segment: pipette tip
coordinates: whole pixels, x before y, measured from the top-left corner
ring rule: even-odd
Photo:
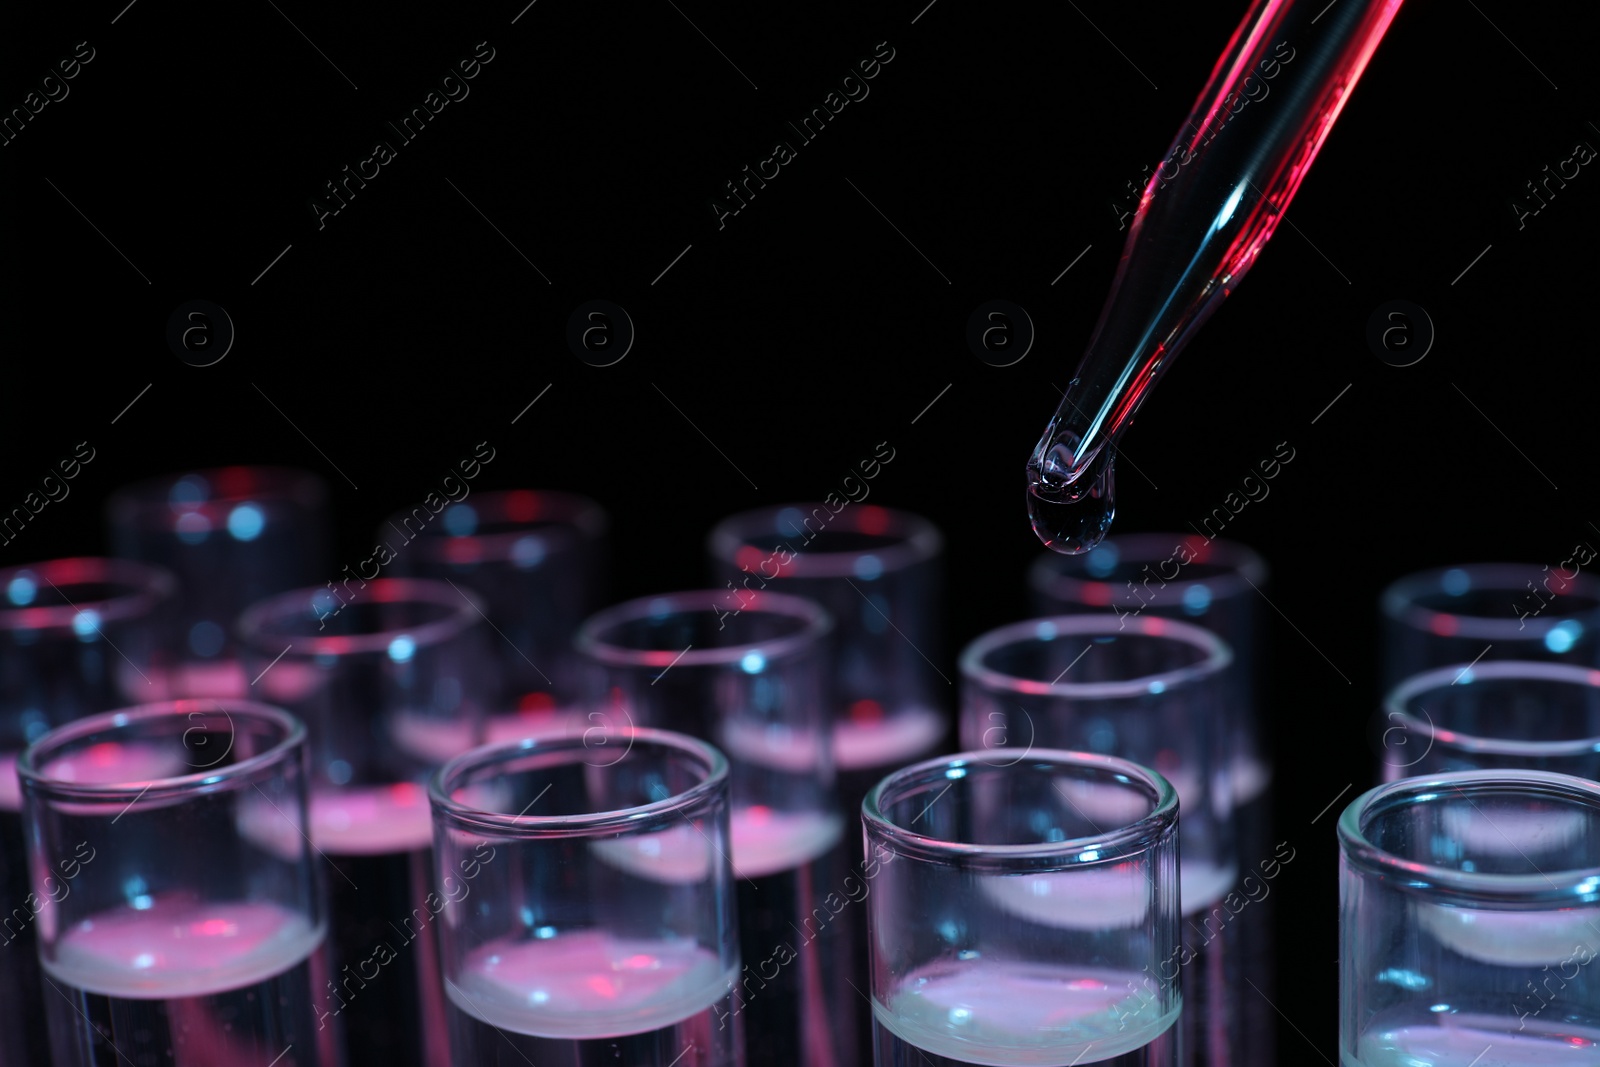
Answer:
[[[1109,530],[1115,515],[1114,482],[1114,466],[1111,449],[1106,448],[1075,482],[1069,482],[1050,477],[1047,462],[1042,467],[1030,463],[1027,506],[1032,528],[1043,544],[1055,552],[1071,555],[1087,552],[1099,544]],[[1045,452],[1066,447],[1058,442]]]

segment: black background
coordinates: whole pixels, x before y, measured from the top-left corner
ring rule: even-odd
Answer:
[[[0,564],[103,549],[103,497],[124,481],[193,465],[278,462],[319,471],[332,487],[343,563],[365,559],[380,519],[419,500],[484,439],[498,452],[474,487],[562,487],[596,496],[614,519],[616,597],[703,583],[703,536],[717,518],[751,506],[822,496],[884,440],[897,451],[870,499],[926,513],[948,534],[945,675],[966,640],[1026,613],[1023,571],[1040,549],[1024,516],[1022,466],[1089,336],[1122,246],[1113,202],[1165,149],[1243,11],[1242,3],[989,5],[960,0],[755,6],[692,0],[326,7],[285,0],[216,5],[114,0],[7,12],[0,108],[8,111],[83,39],[96,56],[0,155],[5,199],[5,374],[0,380],[0,507],[9,510],[83,440],[98,453],[71,488],[0,552]],[[1581,140],[1600,146],[1591,37],[1533,5],[1483,1],[1409,4],[1400,13],[1260,266],[1194,341],[1124,442],[1117,531],[1188,529],[1286,441],[1296,457],[1225,532],[1262,550],[1272,566],[1266,713],[1275,730],[1280,835],[1298,850],[1280,879],[1282,1063],[1336,1059],[1336,812],[1375,777],[1376,595],[1394,577],[1428,565],[1502,558],[1556,565],[1579,540],[1600,543],[1593,462],[1592,253],[1600,178],[1586,168],[1519,232],[1510,199]],[[896,56],[828,129],[720,231],[710,202],[882,40]],[[308,202],[379,139],[482,40],[495,52],[469,89],[320,230]],[[1038,329],[1032,352],[1014,367],[987,366],[965,346],[968,313],[994,297],[1022,304]],[[614,367],[586,366],[564,342],[570,311],[595,297],[626,307],[638,331],[632,352]],[[1369,314],[1394,298],[1424,306],[1438,331],[1428,358],[1406,369],[1385,365],[1364,340]],[[226,360],[195,369],[164,342],[168,314],[193,298],[225,306],[238,333]]]

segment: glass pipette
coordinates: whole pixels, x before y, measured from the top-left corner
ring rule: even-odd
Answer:
[[[1106,305],[1071,383],[1028,462],[1028,509],[1035,532],[1047,546],[1063,554],[1087,551],[1102,539],[1114,515],[1113,459],[1118,440],[1176,355],[1243,276],[1273,233],[1402,0],[1255,0],[1219,59],[1195,106],[1143,191]]]

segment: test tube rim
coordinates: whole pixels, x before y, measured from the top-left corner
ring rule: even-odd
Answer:
[[[590,764],[604,769],[624,760],[640,741],[687,753],[701,761],[706,776],[689,788],[658,801],[620,809],[579,814],[541,815],[492,812],[462,804],[449,794],[463,782],[446,785],[452,778],[479,767],[496,764],[518,755],[535,753],[541,746],[550,751],[594,752],[587,730],[581,735],[567,733],[538,735],[480,746],[454,757],[428,777],[428,796],[435,824],[477,833],[492,832],[508,840],[530,841],[568,837],[591,837],[604,830],[619,830],[630,834],[654,832],[664,823],[674,823],[685,809],[693,808],[725,786],[731,790],[729,760],[716,746],[681,732],[646,727],[627,727],[607,733],[628,740],[624,755],[609,763]]]
[[[666,666],[663,656],[677,666],[731,666],[753,651],[760,653],[766,661],[784,661],[818,648],[833,630],[833,619],[824,607],[814,600],[789,594],[760,591],[744,591],[737,595],[738,614],[763,611],[801,620],[803,629],[795,633],[763,641],[685,650],[675,648],[631,649],[600,640],[598,632],[620,624],[657,614],[652,608],[665,601],[671,609],[666,614],[718,614],[718,608],[729,604],[726,590],[686,590],[634,598],[595,612],[582,622],[574,638],[574,648],[582,655],[609,666],[638,667]]]
[[[428,563],[452,563],[445,554],[452,543],[475,543],[480,549],[472,563],[496,563],[511,560],[516,545],[524,538],[533,536],[559,547],[582,541],[593,542],[606,535],[610,524],[604,508],[592,498],[579,494],[556,490],[507,489],[480,492],[471,498],[501,509],[514,494],[527,493],[556,504],[562,509],[562,517],[547,523],[493,533],[457,535],[431,523],[406,544],[415,542],[418,550]],[[467,504],[467,498],[452,502],[438,515],[441,520],[453,509]],[[391,527],[395,519],[408,516],[410,512],[394,512],[389,521]]]
[[[1600,694],[1600,669],[1560,662],[1512,660],[1493,660],[1475,664],[1456,664],[1415,674],[1392,687],[1384,702],[1385,720],[1398,720],[1405,729],[1464,752],[1534,758],[1572,756],[1600,751],[1600,735],[1554,741],[1526,741],[1477,735],[1442,727],[1430,720],[1420,720],[1407,709],[1407,702],[1420,694],[1481,681],[1511,679],[1549,681],[1572,681]]]
[[[11,566],[0,571],[0,588],[5,588],[24,571],[35,572],[50,580],[43,572],[86,567],[97,575],[80,581],[122,582],[130,591],[100,600],[38,607],[7,605],[0,609],[0,631],[72,629],[74,621],[84,611],[93,610],[100,622],[119,622],[143,616],[177,595],[176,577],[164,568],[141,561],[97,556],[73,556]]]
[[[1365,815],[1380,813],[1377,804],[1396,806],[1403,802],[1425,803],[1449,789],[1464,794],[1463,787],[1517,789],[1589,801],[1600,820],[1600,783],[1560,773],[1525,770],[1476,770],[1404,778],[1369,789],[1351,801],[1341,814],[1336,827],[1340,845],[1342,871],[1352,868],[1383,879],[1386,885],[1403,892],[1441,897],[1464,903],[1515,908],[1577,903],[1592,907],[1600,914],[1600,866],[1537,871],[1533,874],[1488,874],[1456,870],[1404,859],[1375,845],[1367,837]]]
[[[282,652],[285,658],[298,659],[332,656],[344,661],[360,655],[387,654],[392,641],[401,636],[409,637],[418,648],[433,647],[461,635],[486,618],[478,595],[446,581],[422,578],[380,578],[367,582],[361,593],[373,591],[370,603],[423,602],[448,609],[448,614],[420,625],[355,634],[311,635],[287,632],[280,636],[293,644]],[[263,625],[268,618],[298,618],[317,594],[327,594],[327,587],[304,587],[271,596],[248,606],[234,624],[239,640],[259,654],[277,655],[276,636],[269,643]]]
[[[192,793],[209,793],[249,783],[264,768],[279,765],[285,752],[301,748],[298,773],[303,775],[307,734],[305,723],[280,707],[253,701],[189,698],[140,704],[86,716],[51,730],[29,745],[18,758],[16,766],[25,797],[37,796],[50,800],[107,802],[167,799]],[[222,712],[232,722],[235,714],[269,722],[283,730],[283,736],[264,751],[224,767],[206,768],[191,774],[127,783],[74,783],[46,776],[36,765],[44,753],[107,729],[120,730],[144,721],[182,715],[184,721],[193,723],[192,715],[202,712]],[[182,736],[196,728],[190,725]]]
[[[1180,820],[1179,799],[1174,785],[1156,770],[1123,758],[1075,750],[1034,748],[1020,758],[991,750],[975,750],[921,761],[887,775],[868,791],[862,802],[861,817],[869,851],[873,834],[889,841],[922,859],[957,863],[970,868],[981,868],[987,862],[1001,865],[1020,860],[1042,860],[1060,864],[1063,869],[1090,869],[1146,854],[1177,833]],[[957,842],[917,832],[893,822],[883,813],[882,799],[891,788],[941,772],[976,764],[1006,770],[1028,761],[1048,762],[1055,766],[1094,766],[1117,774],[1129,784],[1136,782],[1147,788],[1152,809],[1133,822],[1097,834],[1055,842],[1003,845]],[[1077,858],[1091,849],[1099,853],[1094,860],[1082,861]],[[1049,866],[1031,865],[1030,870],[1043,871]]]
[[[1044,696],[1083,700],[1117,699],[1168,693],[1179,687],[1192,685],[1224,674],[1233,663],[1233,650],[1220,636],[1195,624],[1158,616],[1127,618],[1105,613],[1046,616],[1019,621],[985,632],[966,646],[958,660],[962,677],[991,691],[1001,691],[1027,696]],[[1055,627],[1054,636],[1097,634],[1179,639],[1202,650],[1205,658],[1192,665],[1133,679],[1084,683],[1059,681],[1046,682],[1009,675],[987,666],[983,659],[1000,646],[1038,642],[1041,625]]]
[[[1443,577],[1451,571],[1463,571],[1477,578],[1480,574],[1490,581],[1496,580],[1491,575],[1518,575],[1525,578],[1540,571],[1540,566],[1531,563],[1487,562],[1433,568],[1404,575],[1386,587],[1380,598],[1381,609],[1386,617],[1413,630],[1438,635],[1429,623],[1438,616],[1454,620],[1454,626],[1446,636],[1457,638],[1474,638],[1489,641],[1521,641],[1539,639],[1564,621],[1586,619],[1600,628],[1600,579],[1580,572],[1570,580],[1595,602],[1596,606],[1568,613],[1555,613],[1527,619],[1505,618],[1435,611],[1415,602],[1419,594],[1439,589]]]
[[[1214,577],[1166,580],[1160,589],[1145,588],[1139,595],[1141,603],[1165,606],[1181,605],[1187,590],[1204,585],[1211,591],[1213,602],[1243,595],[1252,585],[1258,589],[1268,581],[1269,569],[1266,560],[1254,549],[1238,541],[1216,539],[1207,543],[1215,550],[1220,550],[1219,560],[1226,558],[1227,571]],[[1109,580],[1065,574],[1059,568],[1081,558],[1046,551],[1029,567],[1029,583],[1035,592],[1069,604],[1096,607],[1078,591],[1094,585],[1112,585]],[[1100,544],[1112,544],[1120,550],[1125,546],[1151,544],[1172,537],[1191,540],[1199,536],[1153,532],[1135,532],[1105,538]],[[1136,560],[1147,559],[1143,551],[1133,553]],[[1057,589],[1073,590],[1069,596],[1058,593]]]
[[[114,526],[130,522],[146,529],[170,529],[176,516],[190,512],[199,512],[214,520],[219,519],[219,512],[240,503],[286,501],[312,511],[322,508],[327,498],[327,485],[320,476],[300,468],[277,465],[240,464],[183,470],[140,480],[121,486],[107,499],[106,512]],[[191,507],[174,509],[168,497],[173,486],[184,478],[197,475],[213,484],[224,471],[246,470],[265,481],[262,492],[238,495],[209,496]]]
[[[798,551],[768,580],[857,577],[856,561],[867,554],[878,558],[884,573],[904,570],[937,557],[943,551],[943,536],[931,521],[913,512],[879,505],[862,505],[885,515],[889,524],[884,536],[891,530],[900,531],[882,548],[841,551]],[[738,567],[737,553],[745,547],[754,547],[746,536],[756,530],[772,530],[782,512],[827,507],[822,501],[791,503],[744,511],[724,518],[714,526],[707,538],[707,551],[715,560]],[[866,533],[849,525],[862,522],[861,508],[837,529]],[[831,522],[849,513],[847,509],[842,510]]]

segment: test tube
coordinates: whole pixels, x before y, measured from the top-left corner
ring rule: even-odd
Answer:
[[[0,569],[0,895],[0,1003],[6,1006],[10,1021],[0,1027],[0,1067],[23,1067],[46,1062],[49,1056],[31,906],[25,901],[38,900],[28,874],[21,813],[23,797],[15,763],[25,747],[54,728],[88,714],[115,709],[144,688],[139,679],[155,673],[162,613],[171,606],[175,582],[167,571],[132,562],[79,556]]]
[[[250,691],[234,640],[232,624],[247,606],[272,594],[334,579],[328,568],[324,483],[309,473],[284,468],[233,466],[153,479],[126,486],[112,495],[107,506],[114,555],[162,566],[176,574],[179,585],[173,662],[151,675],[151,699],[191,696],[242,697]]]
[[[834,760],[840,772],[843,798],[850,811],[885,773],[930,753],[947,733],[947,718],[937,692],[948,684],[934,668],[940,656],[942,536],[930,522],[910,513],[872,505],[830,507],[820,504],[777,507],[737,514],[718,523],[707,542],[726,610],[737,611],[752,593],[765,589],[814,599],[826,608],[837,626],[834,678]]]
[[[436,844],[435,889],[446,901],[440,930],[454,1060],[455,1067],[497,1067],[511,1063],[653,1067],[742,1067],[732,987],[740,972],[730,864],[728,763],[716,748],[665,730],[598,729],[584,734],[548,735],[482,747],[448,763],[429,784]]]
[[[318,1006],[342,1021],[352,1065],[429,1067],[448,1062],[448,1041],[434,930],[442,902],[431,890],[432,827],[426,794],[426,777],[443,762],[481,742],[485,697],[496,683],[488,659],[488,627],[471,595],[438,581],[390,578],[348,588],[349,603],[322,587],[281,594],[247,609],[238,626],[251,688],[300,716],[310,730],[310,839],[332,868],[329,874],[335,983],[316,991]]]
[[[1162,776],[1136,764],[1102,755],[1037,748],[1021,757],[983,750],[920,763],[887,777],[864,800],[863,819],[872,886],[868,899],[875,1037],[878,1067],[956,1067],[963,1064],[1102,1064],[1111,1067],[1177,1067],[1183,1035],[1174,1022],[1181,1014],[1178,863],[1179,805],[1176,791]]]
[[[640,598],[600,612],[581,626],[576,645],[586,661],[590,729],[648,726],[676,729],[714,742],[729,759],[731,860],[736,882],[741,954],[759,983],[738,988],[734,1009],[743,1022],[749,1067],[842,1067],[856,1062],[859,995],[850,988],[852,949],[861,928],[860,902],[850,899],[844,883],[850,876],[834,785],[828,692],[831,619],[816,602],[776,593],[750,593],[737,613],[728,611],[721,592],[710,590]]]
[[[1386,689],[1415,674],[1437,667],[1473,662],[1479,659],[1559,660],[1600,667],[1600,580],[1569,560],[1554,569],[1527,564],[1492,563],[1441,568],[1408,575],[1388,586],[1380,600],[1384,630],[1383,680]]]
[[[1022,761],[1037,747],[1074,749],[1122,758],[1155,769],[1171,782],[1183,804],[1181,886],[1183,954],[1180,965],[1184,1004],[1185,1046],[1198,1064],[1224,1064],[1242,1052],[1239,917],[1252,902],[1233,892],[1239,874],[1231,814],[1233,795],[1225,777],[1229,751],[1225,709],[1232,692],[1228,671],[1233,655],[1221,638],[1194,625],[1156,616],[1076,615],[1029,620],[990,631],[967,646],[959,660],[962,677],[962,747]]]
[[[1272,855],[1271,751],[1261,731],[1257,668],[1260,658],[1262,590],[1268,582],[1268,567],[1258,553],[1243,544],[1194,534],[1139,533],[1109,537],[1089,552],[1074,556],[1047,553],[1038,558],[1027,574],[1035,608],[1042,615],[1110,612],[1121,618],[1156,616],[1190,622],[1218,635],[1235,655],[1227,673],[1234,691],[1224,706],[1233,743],[1229,775],[1233,787],[1235,835],[1239,856],[1250,859]],[[1242,973],[1265,994],[1241,999],[1242,1040],[1256,1063],[1273,1064],[1278,1017],[1268,1000],[1276,1001],[1276,963],[1273,941],[1276,899],[1269,891],[1235,922]]]
[[[1600,980],[1592,963],[1600,948],[1600,783],[1549,772],[1488,770],[1410,777],[1372,789],[1352,802],[1340,816],[1340,1049],[1345,1064],[1583,1064],[1600,1062]]]
[[[1233,740],[1230,776],[1234,784],[1236,817],[1242,826],[1249,823],[1246,810],[1267,814],[1271,765],[1258,728],[1256,663],[1259,655],[1261,589],[1268,580],[1267,566],[1258,553],[1243,544],[1191,534],[1145,533],[1109,537],[1088,553],[1072,556],[1049,553],[1038,558],[1028,573],[1034,606],[1043,615],[1109,612],[1123,619],[1149,615],[1188,621],[1220,636],[1235,656],[1228,672],[1236,693],[1227,704]]]
[[[1533,769],[1600,780],[1600,670],[1570,664],[1510,660],[1447,667],[1408,678],[1388,694],[1380,724],[1383,780],[1464,770]]]
[[[571,644],[579,623],[603,605],[607,518],[599,505],[584,496],[552,491],[513,490],[478,493],[445,509],[435,523],[418,519],[416,511],[396,514],[378,534],[394,557],[395,574],[445,580],[476,594],[492,624],[512,647],[500,657],[502,688],[493,698],[486,730],[489,741],[514,739],[579,718],[577,668]]]
[[[306,835],[306,734],[303,725],[281,710],[250,702],[197,700],[138,706],[84,718],[44,735],[25,752],[18,764],[23,786],[41,966],[53,1064],[57,1067],[97,1067],[108,1064],[338,1067],[337,1021],[320,1018],[313,1005],[315,991],[327,978],[323,882]],[[270,824],[267,835],[245,829]]]

